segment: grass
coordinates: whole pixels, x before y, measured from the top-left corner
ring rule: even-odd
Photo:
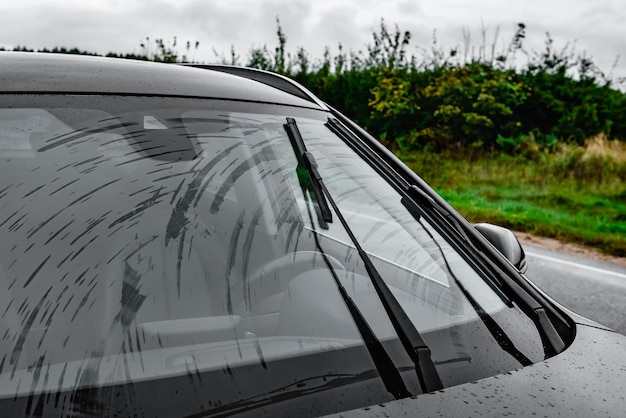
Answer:
[[[412,152],[398,152],[398,156],[404,161],[469,220],[475,222],[489,222],[528,233],[594,247],[607,254],[626,258],[626,145],[600,138],[588,141],[585,147],[563,147],[550,153],[537,150],[533,153],[515,157],[502,154],[483,156],[462,157],[460,152],[433,153],[428,151]]]

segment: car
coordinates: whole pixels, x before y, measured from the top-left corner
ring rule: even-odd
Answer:
[[[240,67],[152,63],[110,58],[31,53],[0,52],[0,410],[4,416],[320,416],[499,416],[508,415],[621,416],[626,406],[623,386],[626,375],[626,338],[559,305],[526,278],[524,250],[511,231],[490,224],[471,225],[417,175],[357,124],[292,80],[272,73]]]

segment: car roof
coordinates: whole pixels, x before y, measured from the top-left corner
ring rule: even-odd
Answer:
[[[124,59],[62,54],[22,52],[0,52],[0,93],[32,93],[111,94],[192,97],[224,99],[280,104],[304,107],[321,108],[316,101],[292,94],[288,89],[281,89],[248,76],[245,71],[235,75],[229,71],[217,71],[213,69]]]

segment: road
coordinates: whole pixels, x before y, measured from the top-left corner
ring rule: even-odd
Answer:
[[[547,250],[532,245],[524,244],[524,248],[527,255],[528,269],[525,275],[557,301],[575,312],[626,335],[626,268],[603,262]]]

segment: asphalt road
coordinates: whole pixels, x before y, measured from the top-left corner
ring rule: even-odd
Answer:
[[[577,313],[626,335],[626,268],[598,261],[546,250],[525,243],[524,248],[527,255],[528,269],[525,275],[557,301],[566,307]]]

